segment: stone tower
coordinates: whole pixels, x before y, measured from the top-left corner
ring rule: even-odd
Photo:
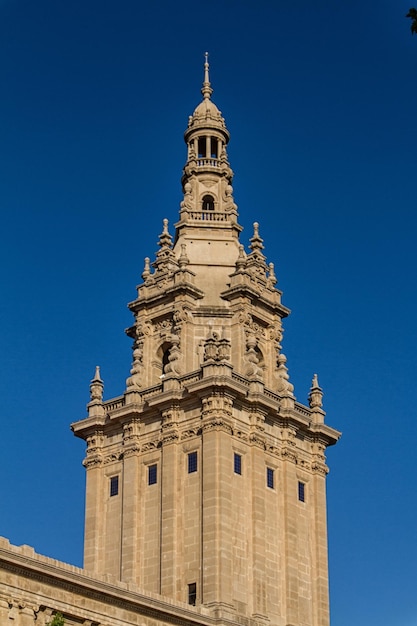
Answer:
[[[282,303],[272,263],[267,264],[257,222],[247,252],[239,241],[240,230],[231,182],[233,175],[227,156],[229,134],[221,113],[212,100],[207,55],[201,102],[190,117],[185,135],[187,158],[182,177],[183,197],[173,237],[165,218],[154,262],[147,257],[135,300],[129,304],[135,323],[126,331],[133,340],[133,365],[122,396],[103,402],[103,385],[98,367],[90,386],[91,400],[88,405],[88,417],[71,425],[76,436],[86,440],[86,506],[84,568],[94,575],[109,574],[171,600],[196,605],[219,621],[272,623],[278,626],[329,626],[325,475],[325,448],[336,443],[340,433],[325,425],[321,389],[314,375],[307,407],[296,401],[281,348],[282,321],[290,312]]]

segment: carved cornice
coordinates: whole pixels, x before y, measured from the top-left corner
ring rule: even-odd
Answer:
[[[219,416],[205,419],[202,425],[202,432],[208,432],[213,430],[222,431],[226,432],[231,435],[233,434],[233,430],[230,424],[226,420]]]
[[[100,456],[88,457],[85,458],[82,463],[85,468],[88,469],[101,466],[103,463],[103,459],[101,455]]]
[[[326,476],[329,472],[329,468],[323,463],[321,463],[317,461],[313,461],[312,465],[311,466],[311,471],[315,474],[322,475],[320,476],[326,477]]]
[[[298,458],[296,453],[294,450],[287,447],[283,447],[281,451],[281,457],[284,461],[288,461],[297,464],[297,462]]]
[[[252,431],[249,436],[249,441],[251,444],[256,446],[263,450],[265,450],[265,437],[257,430]]]

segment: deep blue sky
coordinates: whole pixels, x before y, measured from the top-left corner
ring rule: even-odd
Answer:
[[[417,370],[416,280],[417,262],[417,41],[405,16],[411,0],[297,0],[214,0],[210,2],[117,0],[0,0],[0,203],[2,214],[0,261],[1,438],[0,457],[3,486],[0,513],[0,533],[16,544],[29,543],[39,552],[81,566],[84,504],[84,443],[72,437],[68,423],[84,417],[89,385],[96,363],[101,365],[106,398],[122,394],[131,363],[130,341],[122,332],[132,322],[125,304],[134,298],[146,255],[153,257],[164,217],[175,223],[181,198],[180,177],[185,158],[183,131],[200,95],[204,51],[209,49],[214,102],[221,108],[231,134],[229,155],[235,174],[234,188],[246,245],[254,222],[259,221],[268,261],[274,261],[285,304],[294,311],[285,325],[284,349],[298,400],[305,402],[314,371],[324,389],[328,424],[343,431],[343,439],[329,453],[328,501],[332,626],[417,626],[416,374]]]

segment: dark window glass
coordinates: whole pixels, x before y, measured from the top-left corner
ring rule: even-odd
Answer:
[[[218,156],[218,142],[216,138],[212,137],[211,140],[211,157],[213,158],[217,158]]]
[[[299,481],[298,484],[298,497],[299,501],[304,502],[305,502],[305,483]]]
[[[196,604],[196,583],[192,583],[188,585],[188,604],[195,606]]]
[[[156,484],[157,482],[157,466],[155,463],[154,465],[150,465],[148,468],[148,483],[149,485]]]
[[[274,488],[274,470],[271,468],[267,467],[267,486],[272,489]]]
[[[202,138],[198,139],[198,158],[205,158],[206,156],[206,138]]]
[[[169,349],[166,349],[164,353],[163,352],[162,363],[162,373],[164,374],[166,371],[166,366],[168,365],[169,361]]]
[[[110,496],[114,496],[118,495],[119,485],[119,476],[114,476],[110,478]]]
[[[215,206],[214,205],[214,199],[213,197],[209,195],[205,195],[202,200],[202,210],[205,211],[209,210],[210,211],[214,210]]]
[[[188,473],[192,473],[197,471],[197,452],[193,452],[188,454]]]
[[[242,458],[240,454],[235,453],[234,456],[234,471],[235,473],[240,475],[242,473],[241,470],[241,462]]]

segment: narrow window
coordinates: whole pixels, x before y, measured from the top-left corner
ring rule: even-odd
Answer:
[[[168,365],[169,361],[169,349],[166,349],[163,354],[162,361],[162,374],[165,374],[167,365]]]
[[[214,210],[214,200],[212,196],[210,195],[205,195],[202,200],[202,210],[205,211],[210,211]]]
[[[148,466],[148,485],[152,485],[157,483],[157,466],[158,465],[155,464]]]
[[[299,501],[304,502],[305,502],[305,483],[304,483],[300,481],[298,483],[298,497]]]
[[[188,454],[188,473],[192,473],[197,471],[197,452],[193,452]]]
[[[234,456],[234,473],[241,475],[241,462],[242,458],[240,454],[235,453]]]
[[[267,467],[267,487],[274,489],[274,470],[271,468]]]
[[[218,143],[217,138],[212,137],[211,140],[211,158],[217,158],[218,156]]]
[[[110,496],[114,496],[118,495],[119,485],[119,477],[117,474],[116,476],[112,476],[110,479]]]
[[[205,137],[203,138],[198,139],[198,158],[205,158],[206,156],[206,139]]]
[[[195,583],[188,584],[188,604],[191,605],[195,606],[196,604],[196,583],[194,582]]]

